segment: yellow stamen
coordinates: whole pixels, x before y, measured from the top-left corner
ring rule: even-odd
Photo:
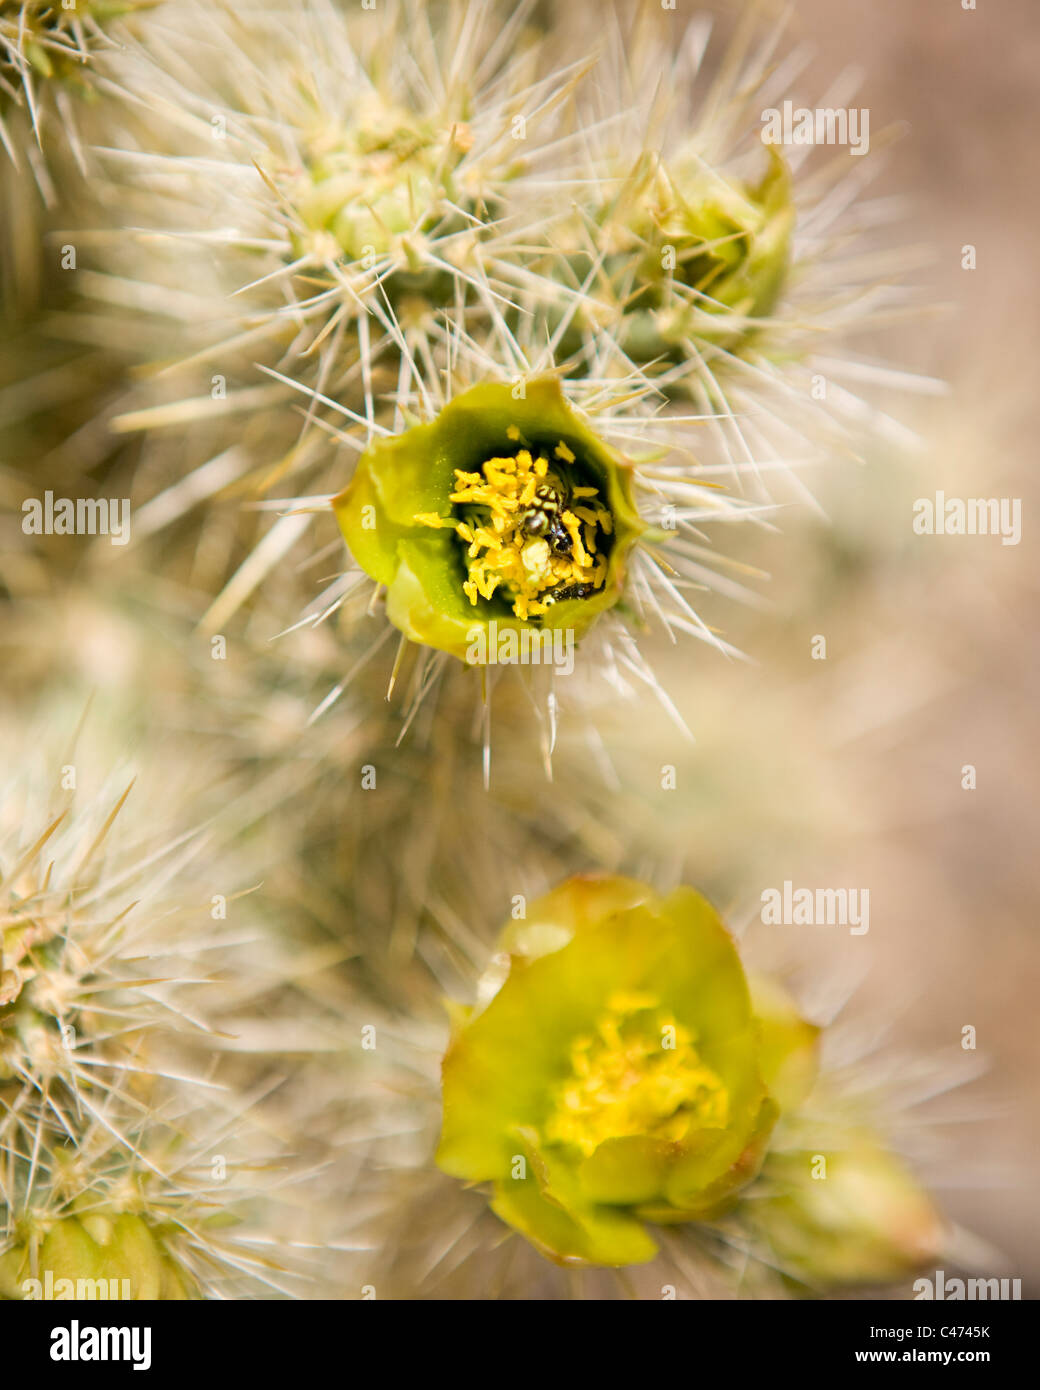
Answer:
[[[599,533],[610,535],[613,529],[612,515],[598,500],[598,488],[587,486],[574,487],[569,494],[587,504],[556,512],[557,524],[565,529],[571,545],[570,553],[554,553],[546,540],[532,536],[528,529],[533,512],[539,508],[538,487],[549,473],[549,460],[524,446],[514,455],[487,459],[479,473],[455,469],[456,489],[449,495],[453,504],[480,509],[485,515],[482,520],[450,520],[433,513],[417,514],[416,523],[440,529],[452,525],[466,546],[467,574],[462,590],[474,606],[481,597],[489,599],[500,586],[512,603],[514,615],[522,620],[548,611],[554,590],[577,585],[599,588],[606,582],[608,565],[602,553],[597,554]],[[561,440],[552,452],[566,463],[574,462],[574,453]],[[520,432],[513,426],[506,428],[509,438],[518,441]]]
[[[694,1045],[694,1036],[650,997],[617,995],[611,999],[593,1034],[577,1037],[570,1049],[571,1076],[557,1087],[552,1110],[543,1128],[546,1141],[575,1147],[587,1156],[606,1140],[640,1135],[676,1142],[699,1128],[722,1128],[728,1120],[729,1094],[717,1073],[702,1060]]]
[[[578,565],[584,568],[589,562],[581,538],[578,518],[568,509],[561,514],[561,520],[571,539],[574,550],[575,560]]]

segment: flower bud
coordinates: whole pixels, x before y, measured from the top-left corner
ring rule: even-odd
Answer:
[[[33,1298],[77,1299],[106,1298],[141,1300],[183,1300],[192,1296],[189,1283],[168,1251],[161,1231],[148,1224],[142,1217],[128,1213],[92,1213],[60,1217],[44,1230],[0,1253],[0,1297],[8,1299]]]
[[[762,1194],[746,1206],[753,1229],[766,1238],[780,1267],[801,1281],[818,1286],[880,1284],[904,1278],[940,1257],[944,1239],[943,1224],[930,1198],[904,1166],[868,1132],[856,1132],[838,1147],[770,1156]]]

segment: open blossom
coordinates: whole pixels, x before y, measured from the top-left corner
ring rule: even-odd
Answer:
[[[525,382],[522,396],[504,382],[478,385],[458,396],[431,421],[369,445],[348,487],[332,502],[340,527],[358,565],[386,589],[387,617],[408,638],[465,659],[476,631],[496,622],[499,629],[569,629],[579,638],[600,614],[617,603],[623,592],[627,554],[644,527],[635,510],[629,465],[585,424],[567,403],[555,377]]]
[[[722,1214],[759,1171],[780,1107],[773,1085],[784,1100],[793,1099],[791,1062],[800,1056],[810,1077],[816,1029],[787,1013],[758,1017],[734,943],[708,902],[688,888],[662,898],[632,879],[573,878],[529,908],[528,918],[507,928],[499,944],[509,960],[509,972],[486,1007],[460,1012],[443,1066],[444,1122],[437,1163],[452,1176],[493,1184],[492,1206],[498,1215],[555,1260],[617,1266],[650,1260],[658,1248],[647,1224],[704,1221]]]

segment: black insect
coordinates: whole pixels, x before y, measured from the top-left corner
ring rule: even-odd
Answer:
[[[595,593],[595,585],[591,582],[582,582],[559,587],[541,596],[541,601],[548,605],[571,599],[584,599]]]
[[[537,487],[534,501],[526,512],[521,524],[525,535],[546,540],[553,555],[567,557],[573,556],[573,541],[561,518],[570,503],[570,494],[564,483],[550,475]]]

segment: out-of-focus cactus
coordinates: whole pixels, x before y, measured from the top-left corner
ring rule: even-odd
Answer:
[[[48,86],[93,95],[91,59],[97,51],[113,46],[107,30],[122,19],[155,7],[161,0],[79,0],[70,6],[59,0],[0,0],[0,130],[2,126],[3,107],[11,102],[25,105],[38,132],[40,117],[40,90]],[[15,154],[8,139],[8,154]]]
[[[184,1280],[162,1245],[162,1236],[137,1215],[96,1212],[81,1217],[66,1215],[0,1257],[0,1298],[104,1297],[143,1300],[178,1300],[189,1296]]]
[[[123,132],[117,117],[100,156],[106,200],[124,207],[133,229],[92,237],[89,290],[98,324],[135,342],[164,316],[168,340],[154,342],[157,371],[139,374],[139,395],[113,421],[118,432],[145,434],[143,527],[150,536],[209,534],[202,552],[183,546],[210,587],[228,582],[207,617],[215,631],[262,586],[287,588],[286,558],[299,555],[323,500],[340,493],[356,456],[415,417],[429,420],[468,384],[562,376],[573,403],[599,419],[609,415],[625,454],[648,467],[644,517],[678,542],[659,577],[652,562],[632,591],[652,620],[663,608],[672,631],[708,636],[685,592],[703,582],[736,594],[704,529],[713,522],[767,525],[776,501],[805,493],[795,474],[840,437],[835,410],[819,408],[809,390],[816,345],[876,311],[884,295],[872,282],[848,289],[831,258],[856,236],[826,237],[827,221],[848,199],[826,199],[827,178],[801,185],[779,156],[762,148],[757,94],[768,79],[769,32],[762,30],[762,52],[744,34],[717,89],[705,82],[703,44],[667,45],[639,20],[630,34],[608,28],[601,53],[571,55],[523,28],[523,18],[438,5],[431,25],[412,3],[352,14],[323,3],[255,13],[248,35],[225,4],[198,8],[183,0],[184,31],[202,61],[182,62],[182,38],[158,17],[109,69],[137,124]],[[663,418],[665,403],[679,395],[689,404]]]
[[[43,1278],[130,1281],[131,1298],[172,1298],[286,1285],[277,1253],[256,1257],[249,1251],[249,1224],[261,1209],[275,1219],[264,1186],[282,1180],[288,1160],[245,1098],[213,1080],[215,1026],[206,1016],[218,1005],[225,1025],[244,1022],[255,996],[273,990],[260,957],[237,953],[226,925],[228,888],[199,873],[200,835],[175,835],[163,845],[129,833],[128,788],[112,799],[91,797],[75,784],[84,770],[71,760],[61,768],[59,789],[26,762],[24,774],[8,773],[0,807],[0,1091],[0,1283],[7,1298],[64,1296],[27,1291],[23,1281]],[[214,992],[217,966],[237,960],[235,995]],[[237,1069],[247,1090],[264,1066]]]

